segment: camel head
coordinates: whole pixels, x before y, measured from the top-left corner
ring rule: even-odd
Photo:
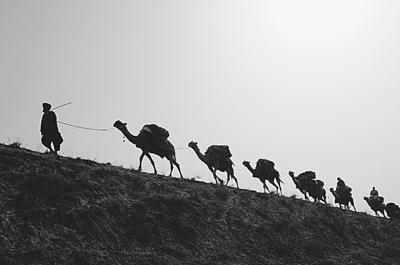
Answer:
[[[127,123],[123,123],[119,120],[117,120],[113,125],[114,127],[121,130],[122,129],[126,129],[126,127]]]
[[[328,189],[334,194],[335,192],[333,188]]]
[[[248,161],[243,161],[242,164],[246,167],[250,167],[250,162]]]
[[[296,178],[293,171],[289,171],[289,174],[291,178],[297,189],[301,190],[303,193],[304,187],[300,181]]]
[[[367,197],[363,197],[364,200],[368,202],[369,202],[369,198]]]
[[[188,146],[193,149],[195,150],[200,148],[198,148],[198,143],[196,142],[190,141],[192,142],[189,142]]]

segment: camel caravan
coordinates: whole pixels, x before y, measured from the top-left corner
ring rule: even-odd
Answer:
[[[117,120],[114,125],[128,140],[143,151],[139,158],[139,165],[138,170],[140,173],[142,166],[142,161],[145,155],[149,160],[156,175],[157,173],[155,164],[150,154],[155,154],[163,158],[167,158],[170,163],[170,172],[169,176],[171,176],[175,165],[178,170],[181,178],[183,178],[181,170],[176,158],[175,148],[172,143],[168,140],[169,132],[165,129],[157,125],[153,124],[144,125],[137,136],[130,133],[127,128],[127,124]],[[232,155],[228,145],[210,145],[203,154],[200,150],[197,142],[192,141],[188,143],[188,147],[192,149],[200,160],[205,164],[211,172],[217,185],[224,185],[224,181],[217,175],[217,171],[226,172],[227,177],[225,185],[228,185],[231,178],[235,181],[237,189],[239,186],[238,181],[235,176],[233,167],[234,163],[231,159]],[[326,192],[323,181],[317,178],[316,173],[312,171],[307,171],[295,176],[294,172],[289,171],[289,174],[295,186],[304,196],[305,200],[309,200],[309,197],[313,198],[315,202],[322,202],[327,204],[326,197]],[[265,193],[271,193],[266,181],[276,188],[276,193],[282,195],[282,190],[281,185],[282,181],[279,173],[275,168],[275,163],[269,160],[260,158],[256,163],[255,169],[251,166],[249,161],[242,161],[243,166],[248,169],[254,178],[258,178],[261,182]],[[400,220],[400,207],[394,203],[384,204],[384,198],[378,195],[378,191],[373,187],[369,197],[364,197],[364,199],[375,213],[378,218],[380,212],[386,218],[385,210],[389,218]],[[335,203],[339,204],[340,209],[346,210],[350,210],[350,206],[356,211],[352,194],[352,188],[346,185],[344,181],[338,177],[336,189],[330,188],[329,190],[333,195]]]
[[[180,166],[177,161],[175,149],[174,145],[168,140],[169,134],[168,130],[155,124],[145,124],[137,136],[130,133],[127,127],[127,124],[118,120],[112,125],[117,129],[133,144],[140,149],[142,153],[139,158],[139,164],[138,171],[141,172],[143,158],[146,156],[149,160],[154,170],[154,174],[157,174],[157,170],[151,154],[155,154],[162,158],[166,157],[170,164],[170,171],[169,176],[172,176],[173,169],[176,167],[181,178],[183,178]],[[197,142],[192,141],[187,145],[194,151],[197,156],[208,168],[211,172],[217,185],[224,185],[224,181],[217,176],[217,171],[226,172],[227,176],[225,185],[228,185],[231,178],[235,181],[237,189],[239,186],[238,181],[235,176],[233,166],[232,155],[228,145],[210,145],[203,155],[200,150]],[[57,155],[63,140],[57,126],[57,118],[53,110],[72,103],[71,102],[52,108],[49,103],[42,103],[43,113],[41,124],[42,142],[45,147],[49,149],[50,154]],[[324,182],[316,178],[316,173],[312,171],[307,171],[295,176],[294,172],[289,171],[289,175],[293,181],[295,186],[304,196],[305,200],[309,200],[309,196],[313,198],[315,202],[322,202],[327,204],[326,197],[326,191],[324,188]],[[261,158],[256,163],[256,167],[252,168],[249,161],[242,161],[243,166],[248,169],[254,178],[258,178],[263,185],[264,193],[271,192],[265,181],[267,181],[276,188],[276,193],[282,195],[282,190],[281,185],[282,181],[279,173],[275,168],[275,162]],[[384,204],[384,198],[378,195],[378,191],[373,187],[369,197],[363,197],[377,217],[380,213],[386,218],[385,211],[391,219],[400,219],[400,207],[394,203]],[[329,190],[335,198],[334,202],[338,204],[341,209],[350,210],[349,203],[356,212],[351,188],[347,186],[341,178],[337,178],[337,184],[336,189],[330,188]],[[83,127],[60,122],[67,125],[84,129],[105,131],[109,129],[99,129]],[[51,145],[51,143],[54,147],[54,151]]]

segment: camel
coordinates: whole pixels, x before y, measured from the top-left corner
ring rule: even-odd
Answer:
[[[315,179],[315,172],[311,171],[307,171],[302,173],[296,177],[294,176],[294,172],[290,171],[289,170],[289,174],[293,181],[297,189],[299,189],[302,194],[304,194],[306,200],[309,200],[307,193],[314,199],[314,203],[315,202],[323,201],[326,205],[326,192],[324,188],[323,189],[324,183],[324,182],[320,180]]]
[[[356,209],[354,205],[354,201],[350,192],[349,192],[345,194],[341,194],[344,192],[338,192],[337,188],[336,191],[332,188],[331,188],[329,189],[335,198],[335,203],[338,203],[341,210],[342,208],[342,204],[344,209],[350,210],[349,203],[353,206],[354,210],[355,212],[356,210]]]
[[[289,175],[292,179],[297,189],[299,189],[302,194],[304,195],[305,199],[305,200],[309,200],[308,196],[307,195],[306,187],[305,186],[302,182],[301,180],[294,176],[294,172],[290,171],[289,170]]]
[[[368,204],[373,211],[374,211],[376,216],[379,217],[378,211],[382,213],[384,217],[386,217],[385,212],[385,205],[383,202],[383,197],[380,197],[379,195],[378,199],[372,200],[368,197],[364,197],[364,199]]]
[[[395,219],[400,220],[400,207],[394,203],[387,203],[385,207],[386,212],[389,218],[391,219]]]
[[[238,181],[234,175],[233,164],[232,160],[230,159],[231,155],[228,146],[224,146],[214,145],[210,146],[204,154],[201,153],[198,146],[198,143],[192,141],[187,145],[192,148],[200,160],[205,163],[213,175],[217,185],[219,180],[220,185],[223,185],[223,180],[218,177],[216,173],[218,170],[222,172],[227,172],[227,179],[226,186],[229,182],[231,176],[235,181],[238,189],[239,188]]]
[[[179,172],[181,178],[183,178],[180,167],[176,159],[175,149],[171,142],[167,139],[168,135],[161,139],[155,139],[151,136],[151,132],[150,127],[155,125],[145,125],[142,130],[137,136],[133,135],[129,132],[127,128],[127,124],[117,120],[113,126],[122,132],[122,133],[131,143],[135,144],[138,148],[142,150],[142,153],[139,158],[140,162],[139,166],[138,171],[141,172],[142,165],[142,161],[145,155],[149,159],[152,165],[154,170],[154,174],[158,174],[153,160],[150,153],[155,154],[163,158],[167,158],[170,163],[170,172],[169,176],[171,176],[175,164]]]
[[[317,202],[322,201],[326,204],[327,204],[326,197],[326,192],[324,188],[323,189],[324,183],[324,182],[320,180],[315,180],[312,185],[310,185],[307,189],[308,192],[311,197],[314,198],[314,202]]]
[[[281,195],[282,195],[282,191],[280,183],[282,183],[279,173],[274,167],[274,163],[271,161],[263,159],[259,159],[257,162],[256,167],[255,169],[252,168],[249,161],[243,161],[243,165],[252,173],[254,178],[258,178],[263,184],[264,193],[265,193],[267,189],[270,194],[270,190],[266,184],[266,180],[268,180],[276,189],[276,191],[279,195],[279,190]],[[276,180],[277,184],[276,186],[275,182]]]

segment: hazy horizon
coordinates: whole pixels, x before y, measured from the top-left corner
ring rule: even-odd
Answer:
[[[48,102],[55,106],[72,101],[70,105],[56,111],[59,120],[86,127],[111,128],[115,120],[127,121],[130,132],[137,134],[144,124],[155,123],[169,130],[170,140],[176,147],[178,161],[186,178],[199,177],[202,181],[213,182],[212,174],[187,146],[189,141],[197,141],[203,153],[210,144],[226,144],[230,146],[240,187],[262,191],[262,185],[240,164],[247,159],[254,166],[259,157],[273,160],[283,179],[283,195],[302,197],[287,174],[290,169],[297,174],[312,169],[325,183],[329,203],[334,203],[328,188],[336,186],[336,178],[341,177],[352,188],[357,210],[372,212],[363,199],[374,185],[387,202],[400,203],[397,187],[400,183],[395,176],[400,143],[396,137],[400,132],[399,106],[400,26],[400,1],[319,1],[315,0],[255,1],[224,0],[204,1],[177,0],[163,1],[52,1],[48,0],[26,1],[0,1],[0,84],[2,95],[0,102],[0,142],[22,141],[23,146],[43,152],[39,130],[42,102]],[[128,142],[122,142],[122,134],[115,129],[105,132],[87,131],[58,125],[65,141],[61,147],[61,155],[82,157],[137,168],[141,151]],[[169,173],[169,162],[153,155],[159,173]],[[142,171],[153,172],[149,162],[145,157]]]

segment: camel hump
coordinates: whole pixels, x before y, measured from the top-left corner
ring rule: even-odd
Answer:
[[[370,196],[369,199],[371,202],[378,204],[383,204],[384,202],[384,198],[381,196]]]
[[[341,196],[351,196],[352,188],[348,186],[343,186],[345,187],[338,187],[336,188],[336,192]]]
[[[155,124],[148,124],[144,126],[140,132],[140,134],[148,133],[152,135],[155,138],[162,138],[166,139],[169,137],[169,133],[166,129],[159,126]]]
[[[209,147],[205,153],[206,156],[211,155],[217,156],[219,158],[231,158],[232,156],[232,155],[229,149],[229,146],[225,145],[213,145]]]
[[[319,185],[321,187],[325,186],[324,185],[324,182],[321,180],[315,180],[318,186]]]
[[[400,219],[400,207],[394,203],[387,203],[385,209],[388,215],[391,219],[394,218]]]
[[[269,160],[265,159],[259,159],[256,164],[256,168],[273,168],[275,165],[275,163]]]
[[[307,171],[302,173],[297,177],[299,178],[309,180],[314,180],[316,177],[316,173],[312,171]]]

